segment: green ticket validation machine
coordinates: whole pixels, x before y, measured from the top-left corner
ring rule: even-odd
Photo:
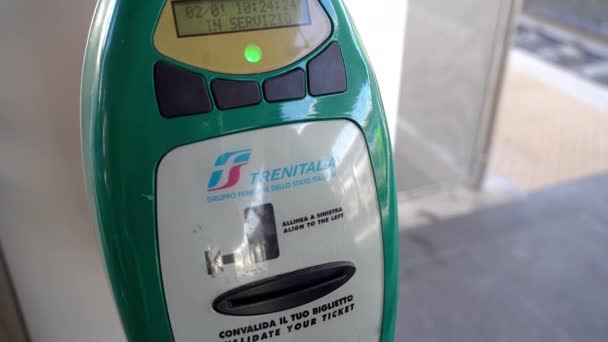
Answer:
[[[85,58],[82,91],[82,139],[87,185],[108,273],[127,338],[136,342],[379,341],[393,342],[396,314],[398,267],[398,239],[396,199],[391,146],[378,86],[369,63],[343,3],[337,0],[100,0],[92,25]]]

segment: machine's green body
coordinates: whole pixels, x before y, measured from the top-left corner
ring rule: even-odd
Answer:
[[[397,213],[394,173],[389,135],[379,92],[372,70],[343,3],[338,0],[320,0],[332,21],[333,29],[329,39],[310,56],[296,63],[304,69],[309,59],[333,41],[340,42],[347,70],[348,89],[345,93],[317,98],[307,95],[304,99],[282,103],[262,103],[256,106],[222,111],[216,108],[208,114],[168,119],[160,116],[155,95],[153,69],[155,62],[167,59],[157,52],[153,44],[154,29],[165,0],[100,0],[92,26],[85,58],[82,93],[82,141],[87,184],[110,280],[126,334],[130,341],[163,342],[174,341],[164,298],[157,239],[155,205],[155,175],[158,164],[164,155],[176,147],[220,136],[277,125],[318,120],[345,119],[352,121],[362,130],[367,142],[376,182],[384,240],[384,301],[381,342],[393,342],[397,300],[398,256]],[[216,77],[259,81],[280,74],[295,65],[263,74],[242,76],[220,75],[177,63],[185,69],[204,75],[208,82]]]

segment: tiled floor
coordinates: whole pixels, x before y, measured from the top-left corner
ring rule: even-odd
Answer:
[[[608,91],[608,42],[597,41],[563,28],[522,16],[518,23],[513,52],[506,73],[496,126],[490,165],[491,173],[500,176],[519,190],[528,191],[603,172],[608,170]]]
[[[543,190],[511,203],[479,211],[472,214],[432,223],[415,230],[407,230],[401,233],[399,311],[396,341],[437,342],[489,342],[608,342],[608,265],[608,210],[608,175]]]
[[[496,129],[496,133],[490,168],[522,190],[532,190],[601,172],[608,170],[608,112],[604,112],[583,103],[574,97],[532,78],[527,74],[510,68],[507,74]]]

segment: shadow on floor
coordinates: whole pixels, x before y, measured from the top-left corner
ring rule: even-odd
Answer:
[[[396,341],[436,342],[511,341],[523,342],[567,341],[608,342],[608,175],[586,179],[532,194],[516,202],[401,233],[400,301]]]

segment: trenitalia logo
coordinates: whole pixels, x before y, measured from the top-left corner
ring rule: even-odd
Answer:
[[[213,192],[227,189],[236,185],[240,179],[240,171],[242,167],[248,164],[252,153],[252,149],[248,149],[244,150],[234,151],[222,154],[217,159],[215,163],[216,170],[211,175],[208,185],[208,191]]]

